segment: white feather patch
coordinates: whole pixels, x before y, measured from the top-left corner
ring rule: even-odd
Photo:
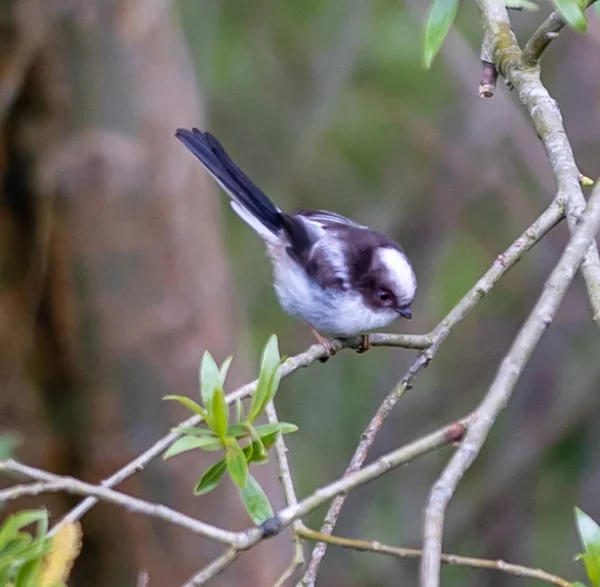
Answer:
[[[401,304],[407,304],[411,302],[414,297],[416,290],[416,278],[413,270],[405,255],[396,249],[387,247],[379,249],[378,253],[382,263],[387,267],[398,289],[396,293]]]
[[[269,243],[275,243],[278,241],[278,237],[261,223],[256,217],[249,212],[235,200],[231,200],[230,204],[235,213],[254,230],[255,230],[262,239]]]

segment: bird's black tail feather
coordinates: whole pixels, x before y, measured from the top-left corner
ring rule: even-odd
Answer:
[[[268,198],[229,157],[220,143],[214,136],[207,132],[203,132],[195,128],[191,130],[181,128],[176,131],[175,135],[202,163],[234,201],[253,216],[270,231],[275,234],[279,233],[283,227],[281,211]]]

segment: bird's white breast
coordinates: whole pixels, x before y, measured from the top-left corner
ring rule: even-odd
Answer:
[[[397,313],[392,310],[380,310],[376,312],[367,307],[359,293],[346,290],[322,288],[308,277],[306,273],[287,253],[282,246],[268,246],[269,252],[274,262],[274,287],[280,304],[286,312],[303,320],[323,334],[335,336],[350,336],[371,331],[388,325],[397,318]]]

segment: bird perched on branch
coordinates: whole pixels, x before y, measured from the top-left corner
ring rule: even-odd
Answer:
[[[195,129],[177,129],[176,136],[200,161],[230,197],[233,210],[264,240],[273,265],[274,287],[281,307],[288,313],[305,321],[329,354],[336,352],[330,337],[345,338],[362,335],[361,351],[369,349],[368,332],[387,326],[399,317],[412,318],[411,306],[416,290],[416,278],[410,262],[400,246],[390,238],[333,212],[301,210],[290,214],[281,211],[247,176],[230,158],[214,135]]]

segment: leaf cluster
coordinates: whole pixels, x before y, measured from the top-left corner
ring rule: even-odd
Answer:
[[[261,464],[268,461],[268,451],[274,444],[278,435],[297,431],[297,426],[284,422],[255,425],[255,421],[262,415],[270,401],[272,401],[279,387],[281,359],[276,335],[271,335],[263,351],[257,385],[247,415],[240,399],[236,400],[233,418],[225,398],[224,385],[232,358],[228,357],[219,368],[209,351],[204,353],[199,370],[201,404],[185,396],[169,395],[164,399],[177,401],[204,420],[205,426],[175,428],[176,432],[182,435],[163,455],[164,459],[195,449],[207,451],[222,451],[224,457],[205,470],[195,487],[195,494],[200,495],[210,492],[218,486],[226,472],[238,488],[243,502],[253,522],[259,524],[273,516],[273,511],[264,492],[256,480],[249,472],[250,463]]]

